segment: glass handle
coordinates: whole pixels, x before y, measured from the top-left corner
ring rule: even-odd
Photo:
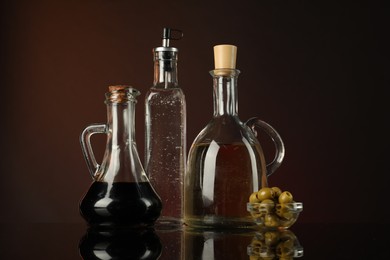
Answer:
[[[95,179],[95,174],[98,170],[100,166],[97,162],[95,158],[91,144],[91,140],[90,139],[93,134],[102,133],[106,134],[107,132],[107,125],[105,124],[94,124],[86,127],[83,131],[80,136],[80,141],[82,149],[83,154],[87,164],[90,174],[93,179]]]
[[[266,165],[267,172],[267,177],[271,175],[281,164],[284,158],[285,154],[285,148],[282,140],[279,134],[278,133],[272,126],[265,122],[255,117],[254,118],[250,118],[245,124],[251,129],[253,133],[257,136],[256,126],[257,127],[264,131],[273,141],[276,149],[275,156],[272,162]]]

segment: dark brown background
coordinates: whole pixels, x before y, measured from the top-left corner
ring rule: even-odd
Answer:
[[[128,1],[122,0],[40,1],[1,1],[1,144],[0,185],[1,207],[0,222],[83,222],[78,212],[78,201],[92,182],[80,150],[79,134],[87,124],[106,121],[104,94],[110,84],[129,84],[142,91],[137,108],[137,138],[139,153],[143,155],[144,129],[143,125],[144,97],[153,80],[152,48],[159,46],[162,27],[167,26],[184,30],[184,39],[173,44],[179,48],[179,82],[186,95],[188,114],[188,147],[212,115],[212,82],[208,71],[213,68],[213,45],[229,42],[238,46],[237,68],[242,72],[239,78],[239,115],[243,121],[253,116],[258,116],[275,127],[283,138],[286,146],[285,162],[269,180],[270,184],[292,192],[297,200],[305,203],[300,222],[384,222],[389,216],[384,210],[385,192],[388,187],[385,177],[389,172],[385,161],[388,155],[388,98],[384,91],[384,53],[382,42],[384,9],[373,2],[345,4],[336,1],[288,1],[262,1],[258,0],[228,1]],[[104,149],[105,136],[93,138],[99,159]]]

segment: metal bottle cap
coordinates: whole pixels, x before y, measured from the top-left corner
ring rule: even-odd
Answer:
[[[177,59],[177,55],[178,49],[170,46],[170,40],[179,40],[183,38],[183,32],[180,30],[164,27],[163,29],[162,42],[162,46],[153,49],[155,59]]]

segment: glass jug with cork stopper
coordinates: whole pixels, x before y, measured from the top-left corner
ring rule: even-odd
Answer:
[[[238,117],[237,81],[240,71],[235,68],[237,47],[233,45],[216,45],[214,49],[215,69],[209,72],[213,78],[213,95],[214,113],[212,118],[206,126],[198,135],[193,142],[189,152],[185,179],[184,220],[188,226],[196,228],[248,228],[256,226],[246,208],[249,195],[263,187],[267,186],[267,177],[273,173],[280,165],[284,157],[284,145],[278,133],[267,123],[257,118],[252,118],[244,124]],[[256,136],[256,127],[268,134],[275,144],[276,151],[275,158],[267,166],[262,148]]]
[[[109,87],[105,102],[107,106],[107,124],[93,124],[86,127],[81,134],[80,139],[83,154],[93,180],[92,184],[80,203],[80,213],[90,226],[131,227],[143,227],[153,225],[160,215],[162,207],[161,200],[149,182],[138,155],[135,139],[135,110],[136,98],[141,92],[129,86],[118,85]],[[97,164],[92,148],[90,138],[96,133],[107,134],[106,148],[101,165]]]

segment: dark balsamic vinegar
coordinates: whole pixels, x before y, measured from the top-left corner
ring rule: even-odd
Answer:
[[[80,213],[91,226],[108,226],[143,227],[153,225],[160,215],[162,207],[161,200],[148,182],[128,183],[130,182],[117,182],[111,183],[95,181],[91,186],[80,203]]]

